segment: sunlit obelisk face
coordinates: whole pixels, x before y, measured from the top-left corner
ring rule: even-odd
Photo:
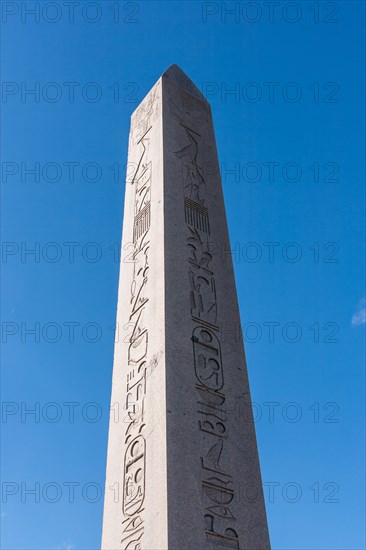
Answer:
[[[166,71],[133,114],[131,121],[117,318],[119,337],[115,347],[102,544],[102,550],[215,550],[266,549],[270,547],[253,418],[224,204],[210,106],[197,88],[176,65]]]

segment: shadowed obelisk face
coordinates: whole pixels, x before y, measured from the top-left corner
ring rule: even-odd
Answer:
[[[115,349],[102,546],[103,550],[130,549],[161,550],[270,549],[255,434],[225,212],[210,106],[198,89],[177,66],[173,65],[167,70],[133,114],[131,121],[117,320],[119,336]]]

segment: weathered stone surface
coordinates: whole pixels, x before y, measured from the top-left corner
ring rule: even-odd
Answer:
[[[133,114],[131,122],[117,319],[119,335],[115,348],[102,546],[103,550],[131,549],[154,550],[266,550],[270,547],[248,381],[223,197],[210,106],[198,89],[176,65],[166,71]]]

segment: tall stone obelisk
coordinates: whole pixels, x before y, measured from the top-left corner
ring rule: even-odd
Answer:
[[[196,87],[178,67],[173,65],[166,71],[132,115],[129,148],[117,317],[118,337],[115,348],[102,545],[102,550],[242,550],[262,550],[270,547],[253,417],[237,300],[223,196],[210,106]]]

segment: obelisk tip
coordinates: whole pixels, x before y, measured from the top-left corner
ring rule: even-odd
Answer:
[[[207,100],[196,85],[193,82],[179,66],[175,64],[171,64],[168,68],[163,74],[163,78],[167,78],[173,82],[179,87],[185,90],[193,96],[199,100],[208,103]]]

